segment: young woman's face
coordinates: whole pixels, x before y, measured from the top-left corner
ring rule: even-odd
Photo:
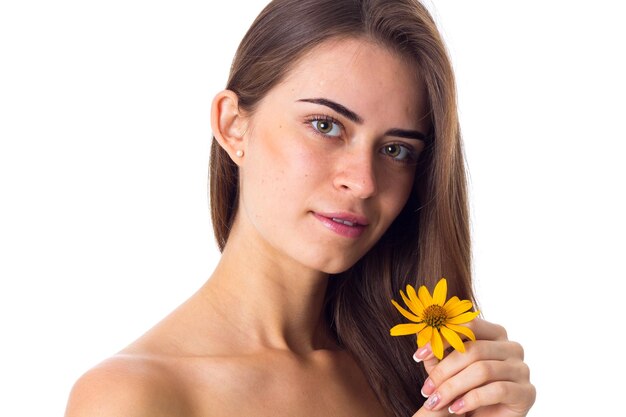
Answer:
[[[241,187],[239,215],[250,227],[253,241],[278,256],[325,273],[337,273],[349,268],[376,243],[403,208],[412,188],[418,156],[424,147],[423,137],[429,128],[424,88],[416,73],[416,69],[385,48],[365,40],[345,39],[329,41],[313,49],[291,70],[286,78],[266,95],[250,118],[246,135],[245,154],[240,164]]]

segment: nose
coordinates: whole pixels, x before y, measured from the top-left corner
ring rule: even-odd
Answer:
[[[334,184],[336,188],[352,193],[354,197],[361,199],[366,199],[375,195],[377,191],[377,183],[374,162],[374,157],[371,152],[365,152],[364,150],[356,151],[356,150],[343,155],[344,162],[340,164],[339,169],[335,175]]]

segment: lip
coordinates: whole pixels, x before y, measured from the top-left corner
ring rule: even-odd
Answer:
[[[368,219],[364,216],[351,213],[342,212],[340,213],[321,213],[313,212],[314,216],[326,227],[332,231],[342,236],[352,238],[357,238],[362,235],[369,223]],[[353,225],[348,225],[334,221],[333,218],[353,223]]]

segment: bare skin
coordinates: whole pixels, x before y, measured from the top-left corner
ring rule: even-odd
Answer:
[[[252,115],[240,110],[235,93],[226,90],[217,94],[212,107],[212,128],[217,141],[240,168],[240,198],[234,223],[217,268],[205,285],[190,299],[133,344],[85,374],[74,386],[65,417],[130,417],[327,416],[386,416],[355,360],[335,343],[321,312],[329,275],[348,269],[374,245],[403,208],[413,184],[415,165],[410,163],[423,149],[424,143],[415,137],[428,130],[424,89],[412,66],[380,45],[361,39],[330,40],[311,50],[261,102]],[[423,361],[429,377],[422,390],[432,399],[413,416],[417,417],[449,416],[448,408],[467,417],[524,417],[533,403],[535,394],[520,345],[509,341],[503,328],[479,319],[471,325],[479,341],[467,343],[467,354],[451,353],[439,363],[426,346],[415,354]],[[363,232],[349,236],[335,230],[324,213],[359,217]]]
[[[144,336],[119,354],[90,371],[77,385],[68,408],[67,416],[237,416],[244,415],[267,416],[348,416],[355,412],[361,415],[380,416],[384,414],[357,365],[344,351],[332,347],[313,349],[308,352],[295,352],[287,348],[263,346],[245,341],[252,339],[229,330],[228,320],[223,320],[220,312],[208,303],[206,297],[211,291],[208,284],[176,311]]]
[[[252,116],[241,112],[233,92],[220,92],[213,102],[212,125],[217,140],[240,167],[241,195],[236,220],[216,270],[204,286],[184,304],[125,350],[86,373],[74,386],[65,417],[92,416],[300,416],[385,416],[383,409],[354,359],[335,344],[321,313],[329,274],[347,269],[374,245],[403,207],[410,191],[415,171],[414,164],[404,163],[410,149],[414,158],[424,146],[421,140],[387,135],[391,129],[426,132],[424,95],[411,67],[386,49],[367,41],[352,39],[322,44],[295,67],[284,81],[269,93]],[[358,237],[347,237],[332,230],[314,215],[318,213],[353,213],[367,218],[366,230]],[[361,118],[357,122],[323,104],[299,100],[326,97],[352,110]],[[319,122],[310,118],[319,114],[332,116],[339,123],[329,122],[332,130],[320,135]],[[243,157],[235,155],[238,149],[245,152]]]

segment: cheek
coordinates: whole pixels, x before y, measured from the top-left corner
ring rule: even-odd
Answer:
[[[306,145],[305,139],[298,136],[297,132],[290,131],[282,128],[278,128],[271,132],[260,131],[250,145],[249,159],[243,169],[242,176],[252,190],[245,190],[260,195],[256,198],[266,199],[265,204],[272,202],[281,205],[290,205],[297,202],[294,197],[302,195],[310,195],[312,184],[321,171],[320,164],[324,162],[315,151]]]

